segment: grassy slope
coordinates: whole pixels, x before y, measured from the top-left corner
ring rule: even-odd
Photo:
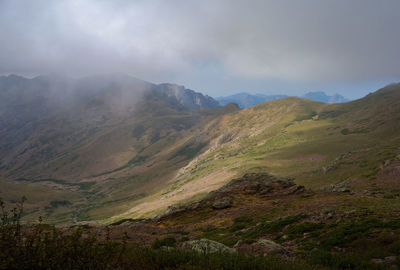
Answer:
[[[78,188],[77,194],[84,194],[95,207],[82,210],[82,219],[95,219],[111,221],[129,217],[149,216],[162,211],[169,205],[203,197],[210,190],[217,189],[236,175],[241,175],[246,172],[268,172],[274,175],[294,178],[295,182],[314,190],[284,196],[273,193],[267,196],[237,191],[230,195],[233,199],[233,207],[217,211],[211,207],[187,211],[170,216],[158,222],[128,222],[111,228],[112,239],[121,240],[125,231],[131,241],[141,241],[148,246],[155,239],[175,237],[178,242],[195,239],[206,238],[219,241],[231,247],[239,241],[244,249],[261,238],[271,239],[287,248],[293,258],[305,260],[318,269],[325,266],[331,269],[390,269],[391,266],[372,261],[398,255],[400,251],[400,216],[398,210],[400,206],[400,133],[400,85],[393,85],[360,100],[345,104],[331,105],[291,98],[270,102],[243,110],[217,115],[212,115],[191,128],[177,133],[174,142],[159,141],[164,144],[162,152],[157,152],[161,145],[151,146],[142,152],[148,154],[150,158],[121,162],[123,169],[87,179],[99,182],[85,191],[85,186],[70,186],[71,190]],[[38,195],[48,191],[48,196],[70,196],[65,189],[56,195],[38,183],[29,183],[31,189]],[[19,193],[23,192],[22,184],[3,181],[2,185]],[[323,190],[333,184],[349,188],[351,192],[332,192]],[[145,191],[138,189],[142,184],[149,180],[154,186],[146,185],[146,197],[128,197]],[[67,207],[59,201],[56,210],[62,212]],[[398,258],[391,265],[399,265]],[[109,198],[100,195],[109,194]]]
[[[14,150],[4,154],[5,160],[15,160],[0,168],[3,178],[26,184],[18,188],[18,197],[13,196],[11,200],[15,200],[24,195],[33,203],[26,208],[36,214],[24,217],[32,221],[40,215],[45,216],[49,221],[62,223],[74,221],[100,220],[128,210],[140,199],[163,187],[179,168],[186,165],[189,161],[207,146],[209,138],[201,129],[207,123],[232,109],[188,111],[166,105],[163,100],[150,98],[134,108],[134,111],[121,114],[108,113],[103,108],[97,109],[78,108],[64,119],[57,118],[43,124],[41,128],[34,131],[27,140],[21,143],[16,140]],[[46,192],[66,190],[70,192],[68,207],[58,204],[51,204],[51,200],[38,202],[34,192],[26,187],[33,185],[46,187]],[[89,119],[85,125],[85,116],[97,113],[104,115],[102,121],[98,122]],[[69,213],[63,217],[57,216],[59,211]],[[19,131],[11,129],[10,133]],[[4,184],[4,190],[9,187]]]
[[[398,85],[392,85],[360,100],[344,104],[329,105],[295,98],[290,98],[269,102],[223,116],[216,125],[209,125],[207,133],[214,134],[214,138],[230,137],[225,143],[218,143],[216,139],[210,143],[211,148],[188,165],[180,176],[175,178],[170,186],[151,197],[144,199],[143,203],[126,212],[122,217],[148,216],[164,209],[168,205],[182,201],[190,200],[194,193],[203,193],[210,190],[201,186],[205,184],[212,189],[221,186],[235,175],[239,176],[247,172],[261,172],[266,171],[275,175],[294,178],[297,183],[313,189],[319,189],[342,183],[355,192],[361,193],[369,191],[391,194],[394,185],[377,185],[377,176],[383,171],[383,166],[399,154],[400,134],[395,131],[400,129],[400,93]]]
[[[275,175],[295,178],[295,182],[317,190],[344,181],[353,191],[362,192],[369,190],[390,193],[391,186],[377,184],[376,177],[382,173],[382,164],[399,154],[400,137],[398,133],[400,114],[399,85],[393,85],[360,100],[344,104],[331,105],[295,98],[288,98],[265,103],[239,111],[232,107],[218,110],[188,111],[176,111],[155,102],[142,107],[142,111],[134,117],[120,118],[116,116],[109,119],[91,134],[81,135],[82,139],[72,145],[65,143],[63,153],[45,163],[39,163],[32,167],[19,167],[20,172],[13,172],[16,177],[21,175],[28,179],[25,183],[32,183],[40,179],[50,179],[34,184],[44,186],[49,191],[67,192],[72,205],[52,204],[48,201],[38,204],[29,191],[23,188],[18,190],[32,200],[36,215],[31,215],[31,219],[47,214],[51,221],[65,222],[73,217],[76,221],[92,220],[113,221],[121,218],[146,217],[162,212],[171,204],[194,200],[221,186],[234,177],[249,172],[268,172]],[[56,215],[59,210],[64,216]]]
[[[0,193],[0,197],[2,200],[14,203],[15,202],[20,201],[23,195],[29,193],[29,199],[25,204],[25,220],[30,220],[35,219],[40,215],[49,220],[49,222],[69,222],[73,217],[72,204],[82,205],[86,203],[84,196],[82,196],[73,189],[66,189],[59,186],[49,184],[39,183],[16,182],[10,180],[0,179],[0,184],[1,188]]]

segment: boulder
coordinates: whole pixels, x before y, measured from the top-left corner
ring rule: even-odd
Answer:
[[[389,256],[382,259],[380,258],[375,258],[371,260],[374,263],[378,264],[395,265],[397,261],[397,257],[395,256]]]
[[[350,191],[351,190],[347,187],[340,187],[335,190],[337,192],[345,193],[349,193]]]
[[[294,186],[293,186],[288,189],[288,193],[289,195],[293,194],[297,194],[302,193],[305,191],[305,187],[301,185],[296,185]]]
[[[395,264],[397,261],[397,257],[395,256],[388,256],[384,258],[385,263],[388,264]]]
[[[233,203],[233,201],[231,197],[225,196],[227,197],[223,197],[219,199],[217,199],[215,200],[212,206],[215,209],[223,209],[231,207]]]
[[[221,243],[212,240],[206,239],[201,239],[199,240],[195,240],[189,241],[182,243],[181,248],[188,250],[191,250],[207,254],[212,253],[231,253],[235,252],[235,250]]]
[[[287,252],[287,251],[284,247],[279,244],[278,244],[271,240],[267,239],[261,239],[252,245],[257,249],[261,249],[264,254],[286,254]]]

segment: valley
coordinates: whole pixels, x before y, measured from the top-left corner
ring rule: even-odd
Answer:
[[[203,245],[231,252],[252,255],[274,254],[306,261],[312,265],[329,266],[347,263],[369,268],[395,266],[392,255],[397,252],[399,227],[400,191],[400,84],[393,84],[352,102],[329,104],[293,97],[284,98],[241,109],[233,102],[221,108],[210,98],[178,86],[167,84],[158,86],[129,77],[112,75],[97,84],[99,77],[91,77],[74,81],[64,78],[42,78],[2,77],[1,136],[0,198],[10,206],[26,196],[22,223],[34,224],[39,218],[63,231],[79,228],[97,233],[99,238],[134,244],[141,242],[143,247],[172,248],[180,246],[195,250]],[[47,86],[61,81],[69,85],[69,99],[74,100],[82,87],[89,87],[85,97],[76,102],[53,100],[50,94],[53,88]],[[19,92],[23,98],[18,99],[21,105],[17,106],[11,96]],[[345,251],[346,257],[338,256]]]
[[[106,89],[72,108],[66,103],[62,109],[49,107],[48,120],[37,123],[35,114],[29,114],[33,119],[27,122],[23,111],[19,112],[21,121],[7,119],[7,113],[2,114],[3,130],[1,169],[2,185],[7,186],[28,198],[26,220],[36,220],[40,214],[53,222],[112,222],[124,218],[148,218],[162,213],[171,205],[195,200],[246,173],[265,172],[281,177],[293,178],[296,183],[315,190],[326,189],[337,184],[357,194],[376,192],[388,195],[394,187],[377,181],[378,177],[384,178],[384,171],[399,154],[399,136],[396,131],[399,127],[400,100],[396,83],[359,100],[341,104],[326,104],[298,98],[285,98],[242,109],[231,103],[225,107],[196,109],[185,107],[176,99],[161,96],[142,81],[125,77],[105,78],[105,87],[114,83],[117,87]],[[119,102],[130,93],[131,100],[115,112],[113,106]],[[14,195],[2,192],[1,197],[9,202],[19,199]],[[43,193],[59,194],[52,199],[36,200]],[[29,99],[25,105],[26,110],[38,105]],[[31,132],[24,132],[25,138],[18,138],[22,130],[30,128]],[[114,90],[113,99],[107,99]],[[97,89],[93,88],[90,92],[96,93]]]

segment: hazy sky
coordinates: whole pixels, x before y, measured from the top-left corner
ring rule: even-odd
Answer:
[[[359,97],[390,82],[400,81],[400,0],[242,0],[158,0],[96,0],[25,0],[0,0],[0,74],[16,73],[30,76],[55,72],[75,76],[102,73],[120,72],[153,82],[173,82],[213,96],[225,95],[243,91],[271,94],[282,93],[295,95],[311,91],[337,92],[351,98]]]

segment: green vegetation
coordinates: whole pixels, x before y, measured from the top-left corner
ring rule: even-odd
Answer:
[[[153,243],[152,246],[153,249],[158,249],[162,247],[174,247],[176,243],[176,239],[173,237],[168,237],[160,240],[156,239]]]
[[[170,160],[175,158],[178,157],[182,156],[186,158],[190,159],[196,156],[206,145],[206,143],[199,143],[201,144],[193,145],[189,144],[182,147],[169,158]]]
[[[390,267],[385,265],[379,265],[365,260],[365,257],[355,254],[350,253],[346,254],[333,254],[329,252],[321,250],[311,250],[308,260],[311,264],[329,267],[329,269],[344,269],[361,270],[368,269],[375,270],[379,270],[390,269]]]
[[[321,223],[319,223],[303,222],[305,223],[295,224],[288,226],[284,233],[288,234],[288,235],[293,238],[301,236],[305,233],[316,231],[318,229],[320,229],[324,227],[325,226]]]
[[[110,224],[111,226],[115,226],[120,225],[126,222],[137,222],[145,220],[143,219],[122,219],[120,220],[119,220],[115,222]]]
[[[93,176],[94,177],[102,176],[105,175],[110,174],[123,170],[127,168],[132,168],[130,167],[138,166],[142,164],[146,161],[147,157],[145,156],[135,156],[124,165],[115,169],[98,174]]]
[[[389,201],[397,198],[391,189],[400,189],[398,182],[383,181],[386,167],[390,169],[399,154],[400,136],[396,129],[400,116],[399,86],[395,85],[381,90],[362,99],[344,104],[327,104],[294,98],[288,98],[269,102],[242,110],[226,111],[222,109],[191,111],[180,111],[150,99],[134,117],[122,118],[108,115],[104,125],[75,129],[70,126],[77,119],[66,119],[63,124],[69,127],[45,131],[34,136],[49,138],[39,143],[41,154],[28,149],[23,154],[31,153],[29,157],[14,160],[18,166],[5,165],[1,167],[2,174],[18,178],[17,183],[26,183],[26,188],[21,184],[18,188],[22,192],[9,194],[0,193],[8,201],[14,200],[21,194],[28,194],[33,203],[27,206],[27,214],[22,218],[31,222],[39,215],[47,215],[51,223],[63,223],[75,217],[79,221],[113,222],[117,219],[149,217],[164,211],[167,206],[200,198],[209,192],[220,187],[233,178],[249,172],[267,172],[276,176],[292,178],[299,184],[314,190],[328,189],[339,184],[357,197],[361,194],[377,194]],[[68,200],[72,205],[50,206],[51,201]],[[238,232],[245,225],[238,223],[231,231]],[[63,193],[60,199],[49,195],[53,192]],[[10,190],[7,186],[0,180],[1,190]],[[40,189],[46,202],[36,196]],[[36,188],[32,198],[30,192],[34,184]]]
[[[134,244],[128,244],[126,236],[121,243],[110,241],[107,234],[105,240],[98,240],[96,234],[90,232],[90,227],[79,227],[64,233],[51,226],[40,223],[29,228],[21,226],[20,221],[22,210],[22,202],[10,212],[6,212],[4,202],[0,202],[0,207],[2,211],[0,229],[0,269],[261,269],[275,270],[282,269],[318,269],[303,262],[294,262],[275,257],[262,257],[246,256],[242,254],[203,254],[192,251],[157,249],[163,246],[173,246],[176,242],[174,238],[167,238],[154,243],[154,249],[145,248]]]
[[[78,187],[83,190],[86,190],[92,187],[95,183],[96,182],[90,182],[72,183],[70,182],[65,180],[49,178],[39,179],[32,179],[22,178],[18,178],[14,181],[23,182],[39,183],[42,182],[49,182],[62,185],[73,187],[74,186]]]

